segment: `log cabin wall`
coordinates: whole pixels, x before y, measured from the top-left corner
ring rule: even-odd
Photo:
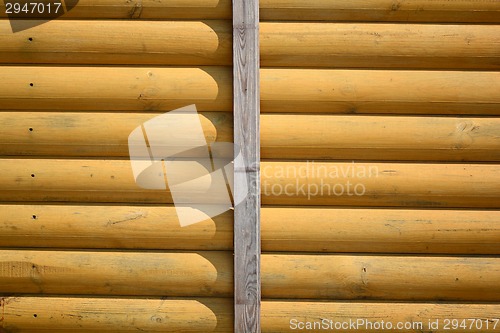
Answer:
[[[498,1],[351,1],[261,0],[261,42],[262,238],[262,327],[265,332],[303,331],[355,331],[352,326],[340,326],[353,320],[366,319],[356,329],[361,332],[392,331],[388,326],[375,326],[383,320],[399,332],[446,332],[445,321],[477,317],[498,319],[500,312],[500,210],[500,98],[500,18]],[[457,327],[464,332],[487,331],[486,327]],[[441,323],[431,328],[428,321]]]
[[[262,332],[293,332],[293,323],[317,322],[326,319],[338,322],[367,318],[374,322],[441,322],[438,329],[410,327],[399,332],[444,331],[445,320],[479,318],[483,327],[457,328],[457,332],[499,332],[500,283],[500,1],[390,0],[352,1],[260,0],[261,177],[262,191],[261,227]],[[0,332],[233,332],[233,212],[182,229],[169,193],[142,189],[135,184],[130,164],[127,139],[131,131],[158,114],[196,103],[207,143],[233,141],[233,99],[231,2],[226,0],[164,1],[80,0],[75,8],[59,19],[14,34],[0,4],[0,295]]]
[[[0,332],[231,332],[233,328],[233,270],[232,257],[233,215],[229,212],[189,227],[181,228],[169,192],[142,189],[135,183],[129,158],[128,136],[138,126],[160,114],[195,103],[207,142],[232,142],[232,38],[231,3],[214,1],[82,1],[64,17],[14,34],[6,18],[0,21],[0,56],[1,158],[0,289],[1,297]]]

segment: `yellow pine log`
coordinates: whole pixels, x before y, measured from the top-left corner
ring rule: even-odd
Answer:
[[[443,333],[452,331],[461,333],[478,332],[500,332],[500,304],[474,304],[436,303],[354,302],[299,302],[292,300],[285,301],[262,301],[262,331],[267,333],[290,332],[317,332],[321,331],[332,332],[366,332],[371,333],[388,332],[430,332]],[[309,322],[313,325],[324,318],[329,326],[333,320],[333,329],[328,326],[324,329],[305,329],[299,330],[299,326]],[[361,319],[360,325],[352,329],[342,330],[341,326],[335,329],[335,325],[346,325]],[[459,327],[465,319],[465,328]],[[388,329],[389,324],[394,325]],[[404,326],[398,327],[398,323]]]
[[[233,216],[231,211],[187,227],[181,227],[174,207],[170,206],[80,206],[60,205],[0,205],[0,247],[92,248],[153,249],[214,250],[232,250],[233,244]]]
[[[292,159],[417,160],[449,161],[500,161],[500,118],[402,117],[380,116],[363,116],[262,114],[261,119],[261,153],[263,158]],[[127,137],[134,129],[157,115],[153,113],[118,113],[0,112],[0,123],[4,125],[0,135],[0,155],[9,156],[35,155],[44,156],[129,156]],[[232,117],[230,113],[214,112],[204,112],[200,118],[208,142],[232,142]]]
[[[261,69],[261,103],[263,112],[295,112],[371,113],[476,114],[499,114],[500,95],[498,89],[500,85],[500,72],[369,70],[282,69]],[[200,111],[232,111],[232,76],[230,68],[218,67],[186,68],[79,67],[28,67],[6,66],[0,68],[0,110],[143,110],[168,111],[195,103]]]
[[[262,294],[264,298],[347,299],[482,301],[497,301],[500,296],[498,282],[500,278],[500,258],[484,257],[372,256],[356,255],[262,254]],[[233,260],[230,252],[157,253],[153,252],[119,252],[0,250],[0,293],[70,294],[103,295],[213,296],[230,297],[232,292]]]
[[[327,0],[319,1],[297,0],[261,0],[260,5],[260,12],[262,20],[312,20],[353,21],[389,21],[412,22],[461,22],[494,23],[500,22],[499,14],[500,6],[495,0],[478,2],[473,0],[454,2],[443,0],[405,0],[401,1],[387,0],[342,0],[333,2]],[[77,6],[59,19],[63,19],[184,19],[231,19],[231,0],[171,0],[167,2],[159,2],[152,0],[133,0],[126,2],[115,0],[80,0]],[[5,5],[0,3],[0,17],[5,18]]]
[[[484,164],[426,164],[404,163],[353,163],[314,162],[289,162],[274,161],[261,163],[262,200],[264,204],[297,205],[324,205],[422,207],[470,207],[497,208],[500,196],[500,166]],[[172,203],[169,190],[150,190],[139,187],[134,180],[130,160],[69,160],[47,159],[0,159],[0,189],[0,201],[43,201],[102,202]],[[219,193],[211,195],[205,204],[221,204]],[[171,171],[171,177],[181,177],[180,170]],[[192,187],[193,194],[197,193],[198,188]],[[178,176],[172,172],[179,172]]]
[[[465,0],[461,1],[435,0],[343,0],[334,1],[324,0],[260,0],[261,20],[311,20],[354,21],[389,21],[412,22],[459,22],[496,23],[500,22],[500,5],[496,0],[486,1]]]
[[[350,252],[423,253],[467,253],[500,254],[500,211],[432,210],[366,209],[345,209],[298,207],[262,207],[261,216],[262,251],[275,251]],[[27,211],[23,217],[24,223],[30,223]]]
[[[261,62],[263,66],[310,67],[393,68],[421,68],[452,69],[469,68],[500,69],[500,27],[496,25],[440,25],[418,24],[405,25],[397,24],[339,23],[262,23],[260,27],[261,35]]]
[[[128,1],[114,0],[79,0],[77,6],[67,13],[57,19],[231,19],[232,11],[230,0],[170,0],[166,1],[144,0],[132,0]],[[0,18],[6,18],[4,3],[0,3]],[[35,16],[39,18],[40,14]]]
[[[146,332],[215,332],[224,333],[231,332],[233,324],[232,300],[216,298],[182,299],[105,298],[76,297],[72,298],[62,297],[5,297],[0,299],[1,312],[0,331],[29,333],[40,332],[55,332],[64,333],[77,332],[81,333],[96,332],[116,333],[141,331]]]
[[[417,256],[375,256],[353,255],[321,255],[299,254],[295,255],[267,254],[263,256],[261,268],[262,294],[264,298],[296,298],[340,300],[345,299],[410,300],[497,301],[500,297],[500,258],[486,257],[439,257]]]
[[[458,161],[462,160],[500,161],[500,118],[412,117],[368,116],[307,115],[265,114],[261,116],[261,142],[263,158],[286,159],[312,159],[397,160],[413,160]]]
[[[500,72],[442,71],[371,70],[281,69],[269,69],[261,69],[261,104],[263,112],[299,112],[368,113],[469,114],[490,114],[499,115],[500,93]]]
[[[4,297],[1,302],[3,310],[3,328],[7,331],[24,333],[45,332],[54,332],[63,333],[96,331],[110,333],[143,331],[154,332],[232,332],[232,301],[228,299],[154,299],[39,297]],[[439,329],[432,329],[433,332],[450,332],[444,328],[445,320],[454,318],[460,321],[471,318],[482,319],[483,328],[474,328],[474,332],[500,332],[498,324],[493,328],[499,317],[500,306],[496,304],[413,303],[341,302],[302,302],[290,300],[282,301],[271,301],[263,300],[262,305],[262,333],[297,332],[289,326],[292,319],[315,322],[322,318],[336,322],[347,322],[365,318],[373,322],[382,322],[394,324],[412,322],[416,325],[422,324],[423,330],[430,330],[429,322],[440,321]],[[385,330],[366,327],[359,327],[362,332],[394,332],[394,330]],[[471,331],[467,325],[467,329],[457,328],[456,332],[464,333]],[[402,329],[397,332],[415,332],[415,329]],[[487,324],[483,318],[490,320]]]
[[[12,109],[89,110],[156,110],[169,111],[195,103],[200,111],[230,111],[232,107],[232,77],[230,68],[218,67],[188,68],[90,67],[25,67],[10,66],[0,68],[0,109]]]
[[[0,20],[0,63],[7,63],[106,64],[197,65],[230,65],[232,61],[231,32],[230,22],[222,21],[107,21],[74,21],[56,20],[13,34],[8,20]]]
[[[314,23],[262,23],[260,29],[262,66],[318,67],[350,67],[443,68],[499,68],[500,41],[498,27],[486,25],[423,25]],[[0,62],[7,63],[129,64],[174,65],[231,65],[231,25],[224,21],[162,21],[72,21],[56,20],[12,35],[9,22],[4,20],[0,22]]]
[[[217,296],[228,297],[232,296],[233,273],[231,252],[176,252],[172,253],[138,252],[41,251],[0,250],[0,293],[80,294],[111,295]]]
[[[262,251],[273,251],[350,252],[423,253],[500,254],[500,211],[421,210],[369,209],[295,208],[263,207],[261,213]],[[232,250],[233,218],[229,212],[188,227],[181,227],[174,208],[170,206],[108,206],[34,205],[0,205],[0,247],[98,248],[150,249],[213,250]]]
[[[484,207],[497,208],[500,196],[500,165],[458,164],[377,163],[287,162],[274,161],[262,163],[262,203],[267,204],[294,205],[325,205],[390,206],[434,207],[438,208],[453,207]]]
[[[128,137],[137,127],[159,115],[158,113],[107,113],[57,112],[0,112],[0,123],[4,127],[0,133],[0,155],[18,155],[59,156],[95,156],[110,157],[129,156]],[[233,142],[233,121],[231,113],[221,112],[201,112],[199,117],[207,143],[211,144],[215,142]],[[178,122],[182,122],[182,115],[177,115]]]

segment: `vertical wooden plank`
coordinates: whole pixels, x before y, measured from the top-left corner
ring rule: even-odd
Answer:
[[[249,192],[244,201],[235,207],[234,218],[234,252],[235,288],[234,292],[235,308],[235,333],[253,333],[260,332],[260,301],[261,297],[260,282],[260,138],[259,116],[260,112],[259,71],[260,66],[259,53],[259,0],[233,0],[233,59],[234,91],[234,137],[236,150],[241,149],[242,161],[235,160],[235,195],[245,187],[245,181],[249,187]]]

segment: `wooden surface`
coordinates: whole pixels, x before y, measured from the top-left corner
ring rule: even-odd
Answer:
[[[500,210],[457,210],[326,208],[302,207],[275,207],[263,206],[262,210],[261,233],[263,251],[308,252],[414,253],[487,254],[500,254],[500,223]],[[231,251],[233,247],[233,213],[229,212],[185,228],[180,226],[174,207],[155,206],[63,205],[4,205],[0,206],[0,247],[21,248],[77,248],[197,250],[218,250]]]
[[[475,302],[486,301],[497,301],[500,296],[500,258],[488,257],[441,256],[357,255],[269,254],[263,253],[262,258],[262,296],[268,299],[279,298],[301,298],[308,299],[349,300],[372,299],[376,300],[467,301]],[[0,250],[0,293],[63,295],[122,295],[184,297],[200,296],[231,297],[233,288],[232,259],[231,252],[137,252],[9,250]]]
[[[389,0],[340,0],[336,1],[320,0],[261,0],[261,19],[266,20],[308,20],[351,21],[387,21],[410,22],[460,22],[483,23],[500,23],[500,5],[497,1],[483,0],[476,1],[472,0],[457,1],[439,0],[401,0],[397,1]]]
[[[177,215],[175,207],[163,205],[156,206],[94,205],[0,205],[0,247],[24,247],[68,248],[147,249],[199,250],[217,250],[232,251],[233,245],[233,212],[227,212],[218,216],[187,227],[181,227]]]
[[[490,257],[445,257],[423,256],[398,256],[393,254],[382,256],[348,255],[275,254],[263,254],[262,267],[262,283],[263,299],[286,298],[325,299],[331,300],[352,299],[404,300],[463,301],[489,301],[496,302],[500,297],[500,258]]]
[[[404,161],[421,160],[444,161],[500,161],[500,118],[422,117],[384,116],[350,116],[307,114],[275,114],[261,115],[262,158],[303,159],[315,160],[319,159],[372,160],[393,160]]]
[[[295,23],[270,22],[261,24],[260,31],[262,66],[309,67],[395,68],[500,69],[500,27],[493,25],[371,24],[363,23]],[[19,64],[100,64],[129,65],[133,64],[154,65],[231,65],[231,27],[229,21],[141,21],[133,22],[122,20],[95,21],[81,20],[58,20],[13,34],[8,21],[0,21],[0,63]]]
[[[463,114],[482,114],[499,115],[500,91],[500,72],[446,71],[367,70],[289,69],[261,69],[261,107],[263,112],[308,113],[357,113],[438,114],[456,115]]]
[[[423,323],[422,329],[417,326],[413,329],[376,329],[375,325],[369,326],[360,326],[358,331],[371,333],[408,332],[437,332],[441,333],[450,332],[451,324],[444,328],[446,319],[456,319],[460,322],[465,319],[474,318],[490,319],[489,323],[493,324],[500,318],[500,304],[467,304],[445,303],[431,303],[351,302],[317,302],[311,301],[299,302],[292,300],[285,301],[263,301],[263,318],[262,322],[263,332],[275,333],[282,332],[296,332],[300,330],[290,328],[290,319],[314,322],[323,319],[331,320],[335,322],[347,322],[362,319],[366,321],[391,323],[396,327],[397,323]],[[464,333],[479,332],[500,332],[499,324],[494,330],[492,325],[486,328],[486,321],[482,321],[483,327],[468,329],[458,328],[452,331]],[[440,324],[438,329],[429,327],[429,321],[434,323],[437,319]],[[302,332],[319,332],[310,330],[302,330]]]
[[[497,208],[500,196],[500,166],[484,164],[425,164],[403,163],[375,163],[285,162],[274,161],[262,163],[262,199],[265,204],[296,205],[325,205],[420,207],[444,208],[449,207],[482,207]]]
[[[60,251],[0,250],[0,293],[5,294],[19,293],[42,294],[117,295],[137,295],[180,296],[191,297],[196,296],[231,297],[233,285],[232,256],[230,252],[218,252],[214,251],[200,252],[120,252]]]
[[[211,66],[199,68],[165,67],[158,68],[136,67],[54,67],[32,66],[8,66],[0,68],[0,76],[4,78],[0,83],[0,109],[47,110],[68,110],[72,111],[87,110],[144,111],[169,111],[196,103],[198,111],[232,111],[232,78],[230,68]]]
[[[483,69],[500,70],[500,27],[495,25],[462,25],[398,24],[340,23],[300,23],[266,22],[261,24],[261,53],[263,66],[305,67],[392,68]]]
[[[236,158],[234,162],[234,197],[236,202],[238,197],[247,196],[239,204],[235,204],[234,215],[234,302],[234,333],[257,333],[261,332],[260,321],[261,311],[260,307],[261,295],[260,268],[261,264],[260,255],[261,250],[260,241],[260,208],[261,204],[260,183],[260,92],[259,71],[260,67],[259,48],[259,0],[233,0],[233,42],[234,132],[235,158],[241,153],[241,159]],[[249,193],[244,193],[246,186]]]
[[[116,333],[123,332],[189,332],[193,333],[206,332],[213,332],[226,333],[231,331],[233,311],[231,299],[209,298],[183,299],[123,298],[99,298],[83,297],[79,298],[55,297],[1,297],[2,317],[0,329],[6,332],[21,332],[25,333],[46,332],[77,332],[81,333],[96,332]]]
[[[262,247],[264,251],[306,252],[350,252],[369,253],[373,252],[392,253],[423,253],[500,254],[500,211],[445,210],[373,209],[353,208],[355,209],[342,208],[284,207],[273,207],[263,206],[262,211]]]
[[[263,158],[288,159],[319,159],[437,161],[500,161],[500,119],[496,118],[373,116],[350,116],[307,114],[261,114],[260,119],[261,154]],[[127,137],[140,124],[155,117],[156,113],[125,113],[49,112],[6,112],[0,113],[0,123],[5,124],[0,134],[0,154],[4,156],[74,156],[129,157]],[[222,112],[202,112],[200,118],[207,142],[233,142],[233,114]]]
[[[3,327],[5,331],[25,333],[46,332],[71,333],[71,332],[86,333],[94,331],[109,333],[145,331],[152,332],[178,331],[183,332],[216,332],[225,333],[232,330],[232,302],[228,299],[207,298],[187,299],[83,298],[53,297],[4,297],[1,302],[3,311]],[[352,303],[340,302],[323,302],[284,300],[282,301],[262,301],[262,332],[270,333],[285,332],[297,332],[290,328],[290,320],[313,321],[323,318],[339,322],[367,318],[373,322],[377,321],[392,322],[395,326],[397,322],[422,322],[427,330],[429,321],[440,320],[441,328],[432,332],[450,332],[443,329],[444,319],[455,318],[461,320],[471,318],[489,318],[491,326],[487,330],[485,321],[483,329],[476,329],[475,332],[500,332],[500,328],[493,329],[494,320],[499,319],[500,306],[496,304],[413,303],[361,302]],[[392,332],[390,331],[365,329],[364,332]],[[456,332],[464,333],[471,331],[458,328]],[[414,330],[399,330],[399,332],[414,332]]]
[[[483,1],[468,0],[453,2],[445,0],[407,0],[395,2],[391,0],[372,0],[368,2],[364,0],[319,1],[297,0],[263,0],[260,4],[260,11],[262,20],[282,20],[377,21],[416,22],[458,22],[481,23],[500,23],[500,6],[497,1],[481,0]],[[231,19],[231,0],[179,0],[164,2],[158,2],[153,0],[133,1],[107,0],[79,0],[78,6],[59,19],[208,19]],[[0,3],[0,17],[5,17],[5,8],[4,3]]]
[[[263,112],[304,113],[342,113],[453,114],[498,115],[500,102],[498,87],[500,83],[500,72],[448,71],[359,70],[307,69],[269,69],[260,70],[261,108]],[[0,110],[66,110],[77,111],[86,110],[103,111],[107,110],[168,111],[195,103],[200,111],[232,111],[232,76],[228,68],[214,66],[197,68],[69,67],[28,67],[8,66],[0,68],[0,75],[5,79],[0,82]]]
[[[441,320],[441,329],[424,328],[410,331],[443,332],[444,319],[499,318],[500,244],[499,96],[500,2],[495,0],[313,0],[260,0],[260,15],[263,20],[258,30],[258,6],[254,1],[235,0],[235,14],[251,9],[254,21],[235,15],[231,31],[232,6],[229,0],[174,0],[164,1],[80,0],[78,6],[60,19],[12,35],[0,3],[0,144],[0,292],[9,296],[0,298],[0,332],[232,332],[294,332],[289,320],[345,320],[363,318],[395,322]],[[196,103],[207,142],[231,142],[235,138],[247,158],[246,173],[255,195],[232,211],[186,228],[180,226],[169,192],[139,189],[132,176],[126,139],[132,130],[155,115]],[[348,182],[365,186],[364,195],[317,193]],[[373,177],[351,172],[352,164],[341,160],[374,161],[354,164],[377,173]],[[262,226],[251,221],[259,218],[260,189],[263,195]],[[500,332],[500,322],[497,328],[454,331]],[[312,166],[304,160],[315,160],[312,173],[295,175]],[[259,258],[262,262],[262,309],[261,302]],[[324,168],[333,168],[336,175],[323,175]],[[265,159],[259,169],[259,146]],[[259,129],[259,104],[263,112]],[[261,189],[258,173],[263,172]]]
[[[0,133],[0,155],[5,156],[11,155],[16,156],[90,156],[113,157],[129,157],[128,137],[133,130],[145,122],[159,115],[158,113],[145,112],[141,113],[123,113],[53,112],[43,112],[0,112],[0,123],[5,125]],[[215,142],[233,142],[233,118],[230,112],[200,112],[199,117],[205,138],[209,145]],[[182,115],[177,115],[177,121],[182,122]]]
[[[492,164],[367,163],[302,162],[265,161],[261,163],[262,200],[264,204],[291,205],[310,205],[406,207],[420,207],[443,208],[451,207],[472,208],[497,208],[500,196],[500,166]],[[0,201],[9,202],[33,201],[38,202],[105,202],[128,203],[172,203],[169,190],[147,190],[139,187],[135,182],[129,160],[71,159],[0,159],[0,186],[3,190],[0,194]],[[213,196],[208,204],[220,204],[219,196]],[[193,195],[197,191],[193,188]]]
[[[101,21],[79,20],[57,20],[12,34],[9,22],[5,20],[0,20],[0,63],[24,63],[33,65],[37,63],[74,64],[93,64],[130,65],[134,64],[165,65],[231,65],[231,37],[230,22],[226,21],[138,21],[134,22],[122,20]]]
[[[231,0],[172,0],[159,2],[154,0],[132,0],[128,1],[118,0],[79,0],[77,6],[67,13],[59,18],[59,20],[70,19],[231,19]],[[6,17],[5,12],[5,6],[2,2],[0,5],[0,18]]]

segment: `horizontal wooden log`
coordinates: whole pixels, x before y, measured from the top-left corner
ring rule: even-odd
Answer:
[[[390,303],[358,302],[354,303],[340,302],[300,302],[289,300],[287,301],[263,301],[262,308],[262,324],[263,332],[275,333],[280,332],[317,332],[321,331],[332,332],[355,332],[355,331],[372,333],[383,332],[430,332],[443,333],[451,331],[464,333],[469,332],[500,332],[499,314],[500,304],[467,304],[445,303]],[[305,329],[299,330],[299,325],[303,327],[308,322],[312,325],[323,320],[329,325],[322,329]],[[342,327],[361,320],[360,325],[343,330]],[[458,327],[451,329],[458,321],[459,325],[465,320],[466,328]],[[457,322],[450,323],[454,318]],[[390,323],[393,328],[388,328]],[[468,319],[479,319],[476,321]]]
[[[298,0],[261,0],[260,4],[261,10],[261,20],[307,20],[356,21],[387,21],[410,22],[461,22],[494,23],[500,22],[500,4],[496,1],[479,1],[469,0],[461,1],[433,0],[404,0],[400,1],[386,0],[373,0],[369,1],[361,0],[320,1]]]
[[[63,297],[4,297],[0,299],[1,312],[0,331],[29,333],[40,332],[81,332],[99,332],[114,333],[143,331],[144,332],[215,332],[226,333],[232,331],[232,299],[209,298],[187,299],[99,298],[81,297],[67,298]]]
[[[231,22],[221,21],[111,21],[72,21],[58,20],[13,34],[8,20],[0,20],[0,63],[25,63],[29,64],[40,63],[71,64],[106,64],[117,65],[121,64],[178,65],[231,65]]]
[[[446,0],[421,0],[415,1],[407,0],[395,2],[391,0],[373,0],[368,2],[363,0],[319,1],[295,0],[260,0],[260,15],[262,20],[288,20],[355,21],[386,21],[409,22],[455,22],[496,23],[500,22],[499,16],[500,6],[496,1],[480,1],[468,0],[457,2],[450,2]],[[59,19],[210,19],[231,19],[231,0],[179,0],[164,2],[158,2],[153,0],[133,1],[128,2],[117,0],[80,0],[77,6]],[[0,2],[0,18],[6,17],[4,4]]]
[[[440,300],[497,301],[500,297],[500,258],[486,257],[442,257],[408,256],[318,255],[302,254],[298,255],[268,254],[263,256],[261,271],[263,298],[296,298],[340,300],[345,299],[410,300]]]
[[[500,27],[496,25],[440,25],[418,24],[407,25],[395,24],[339,23],[312,23],[264,23],[260,24],[261,34],[261,58],[263,66],[312,67],[385,68],[488,69],[500,69]]]
[[[188,253],[176,252],[172,253],[134,252],[39,251],[0,250],[0,293],[60,294],[99,295],[120,295],[211,296],[231,297],[233,283],[232,254],[228,252],[196,252]]]
[[[500,95],[497,88],[500,84],[500,72],[443,71],[360,70],[292,69],[261,69],[261,103],[263,112],[395,113],[500,115]],[[61,67],[29,67],[5,66],[0,68],[0,75],[4,78],[0,83],[0,110],[86,110],[103,111],[107,110],[168,111],[195,103],[200,111],[232,111],[232,76],[230,68],[218,67],[186,68]]]
[[[313,208],[309,207],[295,208],[263,207],[261,211],[262,251],[282,251],[394,253],[500,254],[500,211],[430,210],[358,209]],[[153,249],[190,250],[232,250],[233,218],[230,212],[187,227],[181,228],[174,207],[140,206],[0,205],[0,247],[67,248]]]
[[[89,156],[112,157],[129,157],[128,137],[137,127],[159,115],[158,113],[98,113],[76,112],[0,112],[0,124],[4,124],[0,136],[0,155],[51,156]],[[233,126],[232,114],[224,112],[203,112],[198,115],[208,144],[219,142],[233,142],[232,130]],[[180,124],[183,120],[182,115],[177,115]]]
[[[500,297],[498,282],[500,278],[500,258],[484,257],[369,256],[360,255],[262,254],[262,296],[268,298],[347,299],[408,300],[495,301]],[[117,252],[0,250],[0,293],[31,294],[107,295],[210,296],[230,297],[232,293],[233,275],[232,253],[228,252],[180,252],[166,253],[144,252]]]
[[[0,75],[3,79],[0,83],[0,108],[30,110],[38,109],[61,110],[118,110],[169,111],[195,103],[199,111],[232,111],[231,69],[220,67],[186,68],[92,67],[43,67],[39,66],[27,67],[8,66],[0,68]]]
[[[456,164],[375,163],[287,162],[273,161],[262,164],[262,201],[267,204],[294,205],[334,205],[428,207],[442,208],[449,207],[484,207],[497,208],[500,196],[500,165]]]
[[[436,208],[457,207],[470,207],[497,208],[500,196],[500,166],[484,164],[426,164],[404,163],[354,163],[312,162],[273,162],[261,162],[262,178],[262,196],[264,204],[294,205],[329,205],[403,207],[432,207]],[[172,203],[170,192],[166,190],[148,190],[140,187],[135,183],[130,160],[68,160],[46,159],[0,159],[0,189],[0,201],[11,202],[49,202],[53,201],[84,202]],[[221,204],[217,191],[207,204]],[[193,187],[192,190],[195,195],[199,189]],[[182,178],[181,170],[176,170]]]
[[[261,118],[261,140],[263,158],[302,159],[392,160],[475,161],[500,161],[500,118],[474,118],[358,116],[318,115],[299,114],[295,115],[273,114],[263,114]]]
[[[23,333],[46,332],[54,332],[63,333],[96,331],[110,333],[143,331],[154,332],[174,331],[179,332],[230,332],[232,328],[232,301],[228,299],[152,299],[118,298],[18,297],[3,297],[0,303],[3,311],[3,330]],[[262,333],[289,332],[296,332],[297,328],[291,326],[291,320],[315,322],[320,318],[340,323],[365,319],[365,323],[372,322],[389,322],[395,326],[399,323],[415,323],[411,329],[399,329],[398,332],[416,332],[421,322],[423,330],[431,330],[435,332],[450,332],[444,328],[445,320],[455,318],[460,322],[465,319],[476,318],[482,320],[483,328],[473,327],[475,332],[500,332],[498,325],[494,328],[500,309],[498,304],[415,303],[339,302],[328,302],[271,301],[263,300],[262,305]],[[360,326],[359,330],[365,332],[389,332],[394,330],[378,329]],[[438,329],[429,327],[429,321],[434,323],[437,319],[440,324]],[[458,328],[454,331],[463,333],[472,331],[468,329]],[[467,325],[472,322],[466,321]]]
[[[34,205],[0,205],[0,247],[35,247],[58,248],[96,248],[119,249],[157,249],[190,250],[232,250],[233,224],[232,212],[228,212],[187,227],[181,227],[174,206],[129,206],[117,205],[109,206]]]
[[[428,25],[317,23],[262,23],[260,27],[261,60],[263,66],[314,67],[401,68],[500,69],[500,27],[493,25]],[[0,63],[110,64],[181,65],[231,65],[231,25],[225,21],[79,21],[58,20],[13,34],[8,20],[0,20]]]
[[[500,118],[474,118],[363,116],[262,114],[260,118],[261,126],[261,150],[263,158],[292,159],[406,160],[411,161],[421,160],[444,161],[500,161]],[[83,157],[89,156],[116,157],[128,157],[129,153],[127,138],[136,127],[158,115],[153,113],[140,113],[28,112],[0,112],[0,123],[4,125],[0,135],[0,156],[60,156]],[[204,112],[199,115],[208,144],[219,142],[232,142],[232,114],[220,112]]]
[[[171,0],[163,2],[152,0],[132,0],[128,1],[118,0],[79,0],[77,6],[59,18],[57,19],[231,19],[231,0]],[[1,2],[0,7],[0,18],[6,18],[5,4]],[[36,19],[44,16],[37,14]]]
[[[261,69],[261,107],[264,112],[290,112],[368,113],[435,114],[485,114],[500,115],[500,95],[497,88],[500,84],[500,72],[440,71],[355,70],[295,69],[269,69]]]
[[[301,207],[263,207],[261,212],[262,216],[262,251],[301,251],[324,252],[434,253],[465,253],[500,254],[500,249],[500,211],[430,210],[368,209],[344,209]],[[28,220],[30,215],[26,214],[23,220]]]

